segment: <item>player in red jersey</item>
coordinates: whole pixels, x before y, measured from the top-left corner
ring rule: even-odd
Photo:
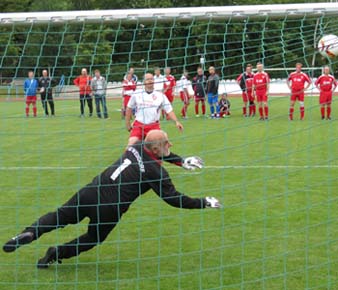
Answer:
[[[297,62],[296,67],[296,71],[291,73],[288,78],[287,80],[287,84],[289,88],[291,91],[291,99],[289,113],[289,119],[293,121],[294,106],[297,99],[298,99],[300,106],[300,119],[303,120],[304,118],[305,111],[304,102],[304,92],[308,89],[311,84],[311,81],[308,75],[302,72],[302,64]]]
[[[265,72],[264,71],[264,67],[262,63],[258,62],[256,67],[257,71],[254,75],[253,80],[252,93],[254,97],[255,97],[257,101],[259,106],[260,120],[267,120],[268,118],[268,97],[270,80],[269,75]]]
[[[124,118],[126,114],[126,111],[128,103],[132,95],[136,88],[136,83],[133,79],[133,74],[129,72],[126,76],[122,83],[123,89],[122,93],[123,97],[123,101],[122,116]]]
[[[171,74],[171,69],[170,67],[166,67],[164,70],[165,76],[164,89],[164,93],[168,99],[171,104],[173,103],[174,99],[174,89],[176,85],[176,80],[174,76],[172,75]],[[169,120],[168,114],[167,116],[166,114],[166,119]],[[163,112],[162,110],[163,115],[165,114],[164,110]]]
[[[246,66],[246,70],[245,72],[240,74],[237,79],[237,82],[241,88],[242,92],[243,106],[243,116],[247,117],[248,116],[255,116],[256,110],[256,106],[254,102],[254,98],[252,94],[253,76],[254,76],[252,72],[252,66],[253,65],[249,64]],[[249,114],[247,114],[247,107],[249,101]]]
[[[320,92],[320,96],[319,101],[321,108],[321,117],[323,121],[325,118],[325,106],[326,108],[327,116],[327,120],[331,120],[331,107],[332,97],[333,93],[337,86],[337,82],[334,77],[335,76],[330,75],[330,68],[326,65],[323,69],[323,74],[316,80],[315,84],[317,88],[318,88]]]

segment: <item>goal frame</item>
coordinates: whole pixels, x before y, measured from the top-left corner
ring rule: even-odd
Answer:
[[[323,3],[289,4],[255,5],[221,6],[205,7],[158,8],[144,9],[99,10],[67,11],[13,13],[0,13],[0,25],[13,24],[13,23],[22,24],[28,23],[65,22],[117,22],[121,20],[138,21],[148,22],[155,19],[158,21],[165,21],[171,18],[176,18],[181,21],[188,20],[192,18],[197,19],[224,18],[234,17],[238,18],[247,17],[278,17],[287,15],[291,17],[303,15],[337,15],[338,11],[338,7],[337,3],[331,3],[325,2]]]

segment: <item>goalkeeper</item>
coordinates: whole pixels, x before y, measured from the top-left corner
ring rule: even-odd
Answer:
[[[52,263],[76,256],[83,252],[88,250],[103,242],[116,225],[132,203],[141,195],[151,189],[167,203],[174,207],[190,209],[200,209],[208,207],[217,208],[221,206],[218,200],[212,197],[200,198],[191,198],[177,191],[171,180],[167,171],[161,164],[161,160],[170,153],[171,144],[166,133],[160,130],[154,130],[149,132],[143,143],[139,142],[127,148],[125,152],[116,162],[94,178],[92,182],[81,189],[63,205],[54,212],[47,213],[18,235],[9,240],[3,247],[4,252],[12,252],[24,244],[28,244],[39,238],[44,234],[58,228],[62,228],[69,224],[75,224],[81,222],[85,217],[89,217],[88,232],[65,244],[49,248],[43,258],[39,259],[37,268],[46,268]],[[203,162],[199,158],[191,157],[182,161],[188,169],[202,168]]]

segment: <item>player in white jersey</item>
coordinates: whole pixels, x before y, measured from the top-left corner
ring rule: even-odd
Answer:
[[[187,118],[187,113],[188,107],[190,103],[189,86],[191,86],[191,82],[189,81],[188,72],[186,71],[184,71],[182,76],[180,80],[180,84],[179,89],[180,97],[183,103],[183,106],[181,111],[181,115],[184,119]]]
[[[159,122],[162,109],[167,113],[168,117],[175,122],[177,128],[181,131],[183,130],[183,126],[178,120],[168,99],[163,93],[154,90],[154,77],[150,72],[144,75],[144,90],[133,93],[128,103],[126,113],[126,127],[130,134],[128,145],[129,146],[139,141],[144,139],[148,132],[155,129],[160,129],[160,124]],[[132,112],[134,108],[136,111],[135,116],[135,120],[131,126],[131,122]]]
[[[155,68],[154,73],[154,90],[156,91],[163,92],[164,90],[164,85],[167,80],[166,80],[165,76],[162,75],[161,72],[160,68]]]

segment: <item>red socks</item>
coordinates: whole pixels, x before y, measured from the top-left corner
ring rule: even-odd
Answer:
[[[247,110],[246,106],[243,106],[242,110],[243,108],[243,115],[246,115]]]
[[[186,116],[188,105],[184,105],[181,111],[181,113],[182,117],[186,117]]]
[[[263,117],[263,108],[261,107],[259,107],[259,111],[260,117]]]
[[[202,114],[205,115],[206,113],[206,107],[205,102],[202,102]]]
[[[294,120],[293,119],[294,108],[292,107],[290,107],[289,112],[289,116],[290,120]]]
[[[26,107],[25,110],[27,118],[29,115],[29,107]]]
[[[265,116],[267,119],[268,115],[268,106],[265,106],[264,109]]]
[[[324,118],[325,118],[325,107],[321,107],[321,117]]]
[[[195,114],[198,115],[199,113],[199,105],[197,101],[195,104]]]
[[[331,112],[331,107],[327,107],[326,110],[327,108],[327,118],[330,118]]]
[[[304,118],[305,112],[305,108],[304,107],[300,107],[300,117],[302,121]]]

